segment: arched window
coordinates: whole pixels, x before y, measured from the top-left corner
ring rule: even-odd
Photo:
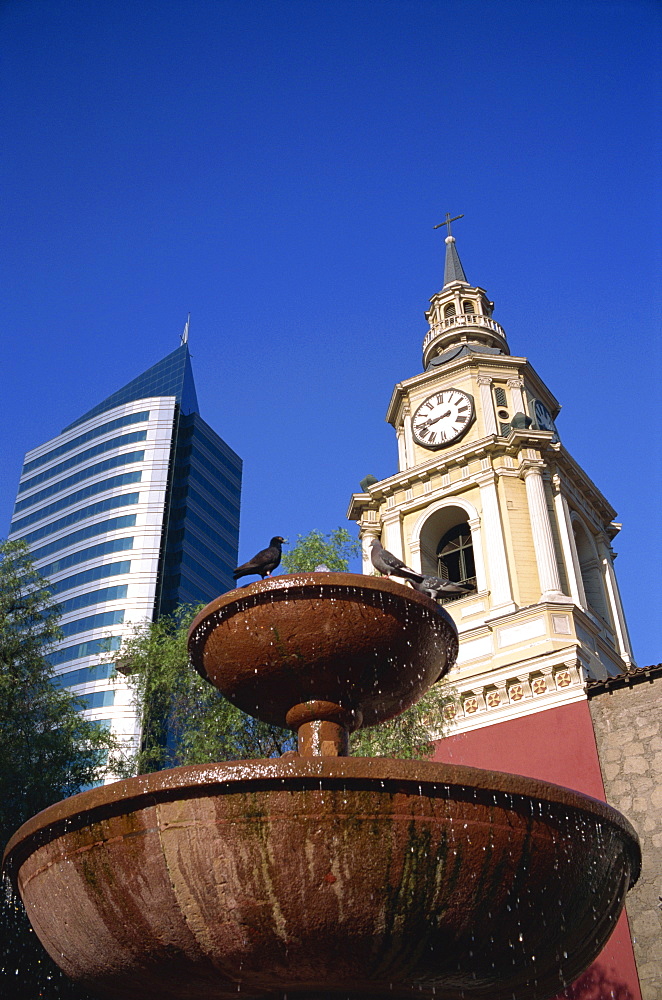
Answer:
[[[456,309],[454,303],[449,303],[451,304],[446,305],[444,309],[444,318],[448,318],[452,317],[456,315]]]
[[[474,507],[464,500],[457,503],[449,500],[439,502],[422,514],[414,526],[410,540],[413,558],[411,565],[425,575],[439,575],[458,583],[466,584],[467,589],[485,591],[486,585],[483,563],[480,548],[480,527],[478,514]],[[474,552],[473,543],[477,537],[479,549]]]
[[[589,609],[596,613],[609,623],[609,613],[607,607],[600,564],[595,546],[584,526],[577,520],[573,520],[574,537],[585,595]]]
[[[475,310],[473,302],[468,300],[463,301],[463,312],[466,314],[475,314]]]
[[[469,585],[475,585],[475,567],[471,534],[468,524],[464,522],[456,525],[444,534],[440,540],[437,549],[437,567],[438,575],[457,583]]]

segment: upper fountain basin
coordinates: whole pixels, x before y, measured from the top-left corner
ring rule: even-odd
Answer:
[[[243,711],[270,723],[286,727],[288,711],[303,703],[315,702],[339,705],[346,713],[346,723],[350,729],[373,725],[392,718],[416,702],[454,664],[458,646],[457,632],[451,617],[430,598],[390,579],[351,574],[326,572],[285,575],[261,581],[223,595],[204,608],[192,624],[189,636],[190,659],[197,670]]]

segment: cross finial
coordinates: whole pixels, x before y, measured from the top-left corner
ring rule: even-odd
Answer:
[[[446,224],[447,229],[448,237],[452,237],[451,227],[451,223],[460,219],[465,215],[461,214],[455,217],[451,218],[450,213],[446,213],[446,217],[445,221],[433,227],[435,230]]]

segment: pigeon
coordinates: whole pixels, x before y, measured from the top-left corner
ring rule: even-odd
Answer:
[[[326,564],[322,563],[317,565],[316,565],[314,569],[314,572],[330,572],[329,568]]]
[[[282,551],[281,546],[287,540],[280,536],[275,536],[271,540],[268,548],[260,551],[250,560],[236,569],[233,574],[235,580],[242,576],[254,574],[259,574],[263,579],[271,574],[280,564]]]
[[[446,595],[457,594],[462,594],[470,592],[473,588],[464,586],[445,579],[434,576],[425,576],[420,582],[412,581],[412,586],[418,591],[426,594],[435,600]]]
[[[422,574],[416,572],[407,567],[402,560],[383,548],[379,540],[374,539],[371,543],[371,560],[374,567],[382,574],[388,576],[396,576],[415,581],[421,581],[423,578]]]

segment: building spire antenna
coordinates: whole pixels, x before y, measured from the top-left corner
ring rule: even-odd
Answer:
[[[180,342],[182,346],[188,343],[190,324],[190,311],[188,314],[186,323],[182,334],[181,335],[181,340]]]

